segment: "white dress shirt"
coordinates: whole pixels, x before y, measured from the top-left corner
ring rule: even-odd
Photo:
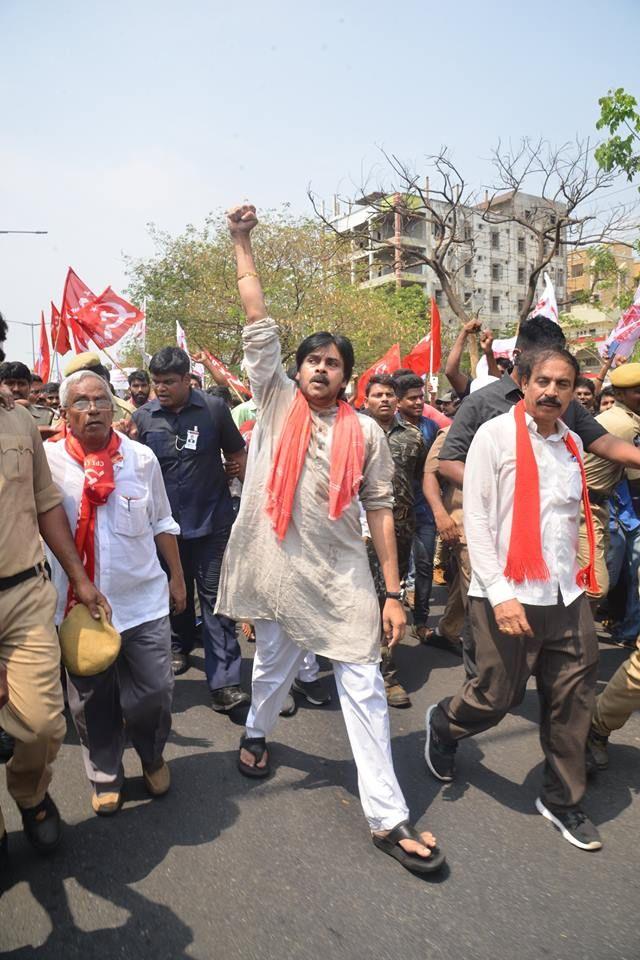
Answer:
[[[181,530],[173,518],[158,460],[150,448],[120,434],[122,461],[114,464],[115,488],[104,505],[97,507],[95,530],[95,584],[112,606],[114,627],[120,632],[148,621],[158,619],[169,613],[169,593],[167,577],[159,564],[154,537],[162,533],[178,535]],[[74,536],[84,484],[84,469],[66,451],[64,441],[43,444],[53,478],[64,493],[63,505]],[[52,582],[58,593],[55,622],[60,624],[64,617],[69,580],[58,562],[47,548],[47,556],[52,569]]]
[[[547,438],[540,436],[532,416],[525,414],[527,426],[538,468],[540,493],[540,517],[542,552],[550,574],[549,581],[527,581],[516,583],[504,576],[511,533],[515,485],[516,451],[515,408],[481,425],[470,447],[465,467],[463,491],[464,526],[472,571],[469,596],[488,598],[492,606],[515,598],[522,603],[539,606],[556,605],[559,591],[566,607],[584,591],[576,582],[579,520],[582,488],[579,466],[562,441],[570,431],[562,421],[556,421],[556,432]],[[571,436],[582,455],[581,439],[572,431]]]

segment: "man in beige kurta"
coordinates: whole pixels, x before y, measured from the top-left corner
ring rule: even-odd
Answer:
[[[328,483],[333,427],[338,407],[319,413],[312,411],[311,441],[294,502],[292,518],[284,541],[279,544],[265,509],[267,481],[277,440],[297,389],[282,367],[277,325],[268,318],[244,327],[244,361],[258,410],[251,446],[239,515],[233,527],[222,569],[217,611],[239,620],[276,620],[298,646],[329,658],[356,663],[377,663],[380,659],[380,616],[361,530],[359,500],[355,497],[337,520],[328,521]],[[393,462],[382,429],[368,416],[359,419],[365,438],[365,466],[359,497],[366,511],[393,508]]]
[[[267,775],[270,761],[266,744],[295,676],[308,650],[331,659],[345,723],[358,772],[360,798],[376,845],[410,869],[424,872],[441,867],[444,859],[430,833],[419,834],[408,822],[408,810],[393,768],[386,697],[380,669],[380,613],[361,532],[358,496],[353,496],[336,519],[329,519],[329,477],[339,398],[351,375],[354,355],[349,341],[327,333],[307,336],[296,351],[297,382],[289,381],[282,366],[277,324],[266,316],[263,294],[253,259],[249,235],[256,222],[255,208],[245,205],[228,214],[237,259],[239,289],[247,320],[243,338],[244,360],[257,410],[240,510],[232,531],[222,567],[216,612],[255,623],[256,643],[252,682],[252,702],[238,760],[239,770],[246,776]],[[392,511],[393,462],[382,430],[371,418],[358,417],[365,452],[359,498],[363,504],[386,583],[387,599],[381,616],[391,646],[401,638],[406,621],[401,605]],[[302,394],[311,419],[310,437],[297,483],[288,524],[278,540],[266,511],[268,482],[275,453],[293,403]]]

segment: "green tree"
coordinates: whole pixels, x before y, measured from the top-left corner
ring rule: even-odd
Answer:
[[[640,115],[636,98],[621,88],[609,90],[607,95],[599,99],[601,111],[600,117],[596,124],[598,130],[606,128],[610,133],[609,139],[599,145],[595,151],[595,158],[600,167],[607,172],[618,171],[625,173],[628,180],[632,180],[640,171]]]
[[[328,329],[343,333],[353,339],[359,371],[365,369],[397,340],[405,353],[428,331],[426,305],[420,288],[395,291],[389,295],[352,285],[347,245],[315,220],[293,216],[286,205],[279,209],[262,212],[260,224],[253,235],[256,259],[270,312],[279,321],[285,363],[291,358],[299,341],[313,330]],[[207,348],[236,370],[242,355],[241,333],[244,322],[237,291],[235,262],[223,212],[209,215],[200,229],[191,225],[177,237],[150,228],[156,250],[149,259],[128,258],[129,296],[137,303],[146,302],[148,354],[164,345],[175,343],[176,321],[184,328],[190,348]],[[133,351],[129,362],[140,363],[140,357]]]

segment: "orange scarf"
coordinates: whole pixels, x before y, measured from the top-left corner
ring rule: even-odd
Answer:
[[[311,436],[312,417],[310,408],[303,394],[298,390],[286,418],[277,447],[267,485],[267,512],[278,540],[282,541],[286,534],[292,513],[294,498]],[[333,436],[329,480],[329,519],[338,519],[357,492],[363,477],[364,453],[364,438],[358,416],[345,401],[339,400]]]
[[[83,467],[85,477],[75,536],[75,544],[89,578],[93,582],[95,574],[95,524],[97,507],[105,504],[115,488],[113,464],[122,460],[122,456],[119,452],[120,438],[112,429],[107,447],[102,450],[86,453],[79,440],[68,431],[64,440],[66,452]],[[67,611],[72,604],[73,597],[70,586],[67,604]]]
[[[526,421],[524,399],[516,405],[514,413],[516,428],[516,467],[514,501],[509,548],[504,573],[506,577],[518,583],[528,580],[548,581],[551,576],[543,556],[540,523],[540,500],[538,468]],[[584,467],[578,448],[571,434],[567,433],[563,440],[567,449],[575,459],[580,469],[582,485],[582,500],[585,517],[589,550],[589,560],[586,566],[580,569],[576,578],[576,583],[592,594],[599,592],[595,571],[595,535]]]

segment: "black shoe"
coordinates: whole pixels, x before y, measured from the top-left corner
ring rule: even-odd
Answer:
[[[294,715],[297,711],[297,705],[295,700],[291,693],[288,693],[285,701],[280,711],[280,717],[290,717]]]
[[[292,688],[295,692],[300,694],[311,704],[317,706],[322,706],[331,702],[331,695],[326,689],[322,681],[318,679],[308,682],[297,679],[294,679]]]
[[[431,721],[433,712],[438,708],[436,703],[427,710],[426,717],[426,733],[425,758],[428,768],[436,778],[444,782],[449,782],[454,779],[455,771],[455,756],[458,745],[448,745],[442,742],[433,729]]]
[[[178,676],[185,673],[189,668],[189,656],[180,650],[172,648],[171,655],[172,659],[172,663],[171,663],[174,676]]]
[[[28,839],[39,854],[47,854],[56,849],[60,842],[62,834],[60,814],[54,802],[47,792],[43,801],[35,807],[27,809],[20,808],[24,831]],[[42,819],[37,819],[38,815],[43,812],[47,815]]]
[[[539,813],[552,822],[566,840],[578,848],[589,851],[601,849],[602,843],[599,833],[594,825],[579,807],[559,808],[546,806],[541,799],[536,798],[536,807]]]
[[[250,696],[241,690],[240,686],[226,686],[211,692],[211,705],[214,710],[218,712],[228,712],[242,706],[246,706],[250,704]]]
[[[12,758],[14,749],[14,739],[4,730],[0,727],[0,764],[5,764]]]

